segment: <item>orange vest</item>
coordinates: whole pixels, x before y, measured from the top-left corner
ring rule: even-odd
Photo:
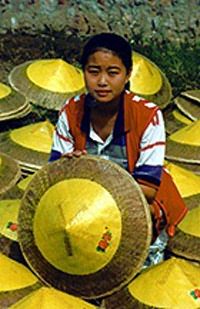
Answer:
[[[140,142],[143,134],[158,109],[157,106],[150,108],[144,105],[149,101],[144,100],[138,104],[138,101],[133,101],[134,94],[130,93],[124,93],[124,120],[126,135],[126,142],[128,161],[128,169],[130,173],[132,173],[140,153]],[[156,225],[159,233],[159,223],[161,218],[160,213],[160,208],[164,212],[167,223],[166,229],[170,237],[173,236],[175,232],[175,227],[183,218],[188,210],[174,183],[172,178],[165,168],[163,168],[160,185],[156,194],[153,204],[155,212]],[[75,149],[81,150],[85,149],[86,140],[86,136],[84,132],[82,132],[80,127],[84,111],[84,101],[85,95],[82,95],[78,101],[71,99],[64,107],[68,119],[70,131],[75,141]]]

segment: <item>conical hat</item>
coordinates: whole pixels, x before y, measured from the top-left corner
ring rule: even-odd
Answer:
[[[0,194],[2,194],[9,190],[10,188],[14,186],[19,179],[21,175],[20,168],[17,162],[9,156],[4,153],[0,152]],[[0,146],[1,150],[3,149]]]
[[[0,83],[0,100],[4,98],[10,94],[12,90],[11,89],[10,87],[2,83]]]
[[[167,142],[166,158],[170,160],[175,160],[180,162],[191,163],[200,163],[200,133],[199,135],[200,129],[200,120],[198,120],[187,126],[179,130],[168,137]]]
[[[164,74],[154,63],[144,56],[138,53],[133,52],[133,68],[132,73],[130,79],[130,90],[137,94],[138,94],[149,100],[154,102],[163,108],[169,104],[172,94],[171,90],[171,86],[167,78]]]
[[[192,90],[188,90],[181,93],[181,95],[185,97],[193,100],[200,103],[200,89],[194,89]]]
[[[25,257],[30,266],[45,283],[72,294],[86,298],[97,298],[111,293],[127,283],[141,268],[147,256],[151,238],[151,219],[148,205],[139,186],[130,174],[116,164],[104,159],[87,155],[73,159],[64,158],[48,164],[36,173],[28,186],[22,199],[19,215],[19,226],[18,239]]]
[[[175,309],[186,308],[200,308],[200,268],[192,263],[179,258],[171,258],[161,263],[146,269],[131,282],[128,287],[105,299],[106,309],[124,308],[128,309],[139,308],[171,308]]]
[[[0,234],[15,241],[17,240],[17,233],[18,225],[17,220],[19,209],[20,204],[20,200],[18,199],[14,200],[1,200],[0,203]]]
[[[39,288],[41,285],[36,277],[30,270],[21,264],[11,259],[0,253],[0,278],[1,276],[0,285],[0,308],[8,308],[12,304],[31,292]]]
[[[166,166],[172,176],[175,183],[180,193],[183,198],[188,197],[192,195],[195,195],[200,194],[200,176],[196,175],[192,172],[186,169],[182,168],[175,164],[168,162],[166,162],[165,166]]]
[[[175,103],[179,110],[190,119],[193,121],[200,119],[200,102],[194,102],[193,100],[179,96],[180,97],[175,98]]]
[[[31,112],[31,107],[28,103],[24,96],[12,89],[8,86],[4,84],[0,83],[0,121],[10,120],[10,119],[23,117],[24,116]]]
[[[31,168],[32,172],[36,171],[38,169],[48,161],[49,156],[51,148],[53,132],[53,125],[48,121],[42,121],[37,123],[32,124],[12,130],[8,132],[4,132],[0,134],[0,147],[4,153],[8,154],[14,158],[19,162],[20,166],[26,169]]]
[[[28,309],[26,308],[33,309],[37,308],[44,309],[65,309],[69,308],[72,309],[93,309],[98,308],[85,301],[71,295],[64,293],[53,288],[41,287],[41,288],[31,293],[10,307],[10,309]]]
[[[200,262],[200,223],[200,203],[199,206],[189,210],[189,211],[185,217],[178,226],[177,231],[174,237],[169,240],[168,245],[168,250],[177,255],[188,259]]]
[[[59,110],[64,103],[66,99],[78,94],[84,92],[84,81],[82,71],[74,66],[68,63],[61,59],[43,59],[41,60],[29,61],[17,66],[13,69],[9,75],[9,81],[13,88],[18,91],[24,95],[31,101],[35,104],[48,109],[52,109]]]
[[[165,123],[165,129],[167,134],[170,135],[174,133],[187,125],[191,124],[192,122],[191,120],[184,115],[176,108],[175,109],[173,104],[169,104],[163,111],[163,115]]]

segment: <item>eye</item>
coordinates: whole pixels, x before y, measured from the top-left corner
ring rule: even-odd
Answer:
[[[119,74],[119,71],[114,70],[116,71],[113,70],[111,71],[110,71],[107,73],[111,76],[114,76]]]
[[[93,75],[98,75],[99,71],[99,70],[94,68],[90,68],[86,71],[89,71],[87,72]]]

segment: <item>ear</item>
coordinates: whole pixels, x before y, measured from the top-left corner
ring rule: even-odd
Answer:
[[[130,69],[127,73],[126,80],[126,84],[129,80],[132,72],[132,68],[130,68]]]

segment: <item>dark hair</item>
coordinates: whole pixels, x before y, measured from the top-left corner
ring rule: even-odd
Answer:
[[[99,50],[105,49],[109,50],[118,56],[122,61],[126,68],[127,72],[131,71],[132,65],[132,50],[131,46],[127,40],[120,36],[116,34],[112,33],[102,33],[96,35],[89,39],[84,48],[83,51],[81,59],[81,64],[83,69],[84,69],[87,63],[89,56]]]

